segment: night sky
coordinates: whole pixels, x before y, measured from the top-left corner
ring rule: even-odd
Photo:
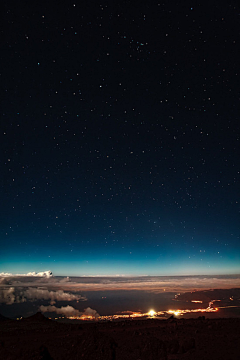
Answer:
[[[180,275],[229,274],[240,273],[239,206],[239,51],[239,22],[240,6],[230,3],[209,2],[207,6],[188,1],[158,3],[136,2],[61,1],[45,5],[41,2],[4,1],[3,42],[1,57],[1,85],[3,92],[1,99],[1,112],[0,255],[0,271],[15,273],[50,270],[56,275]]]

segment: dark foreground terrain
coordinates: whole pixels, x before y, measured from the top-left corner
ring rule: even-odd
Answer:
[[[0,359],[37,359],[74,359],[135,360],[187,359],[196,360],[212,359],[236,360],[240,359],[240,319],[200,319],[139,320],[103,323],[65,324],[51,321],[39,313],[31,317],[18,321],[0,319]]]

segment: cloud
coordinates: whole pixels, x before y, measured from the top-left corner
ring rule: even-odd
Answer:
[[[82,313],[78,310],[74,308],[73,307],[68,305],[64,307],[63,305],[61,308],[57,308],[56,306],[48,305],[50,306],[45,306],[41,305],[39,309],[40,309],[40,311],[44,313],[45,312],[54,312],[58,314],[61,314],[67,316],[81,316]]]
[[[79,316],[77,317],[86,316],[91,316],[98,319],[99,315],[96,310],[94,310],[89,307],[84,310],[84,312],[81,312],[73,307],[68,305],[64,307],[65,306],[63,306],[59,308],[55,306],[49,305],[50,306],[45,306],[41,305],[39,309],[40,309],[40,311],[44,313],[47,312],[56,312],[54,313],[65,315],[66,317],[73,316]]]
[[[65,277],[62,279],[58,281],[61,283],[70,282],[71,281],[69,277],[67,277],[69,276]]]
[[[94,310],[89,307],[85,309],[83,315],[90,316],[95,317],[93,318],[98,318],[99,316],[99,315],[96,310]]]
[[[11,277],[14,275],[10,273],[6,273],[2,272],[1,274],[0,272],[0,276],[3,277]]]
[[[228,289],[240,286],[240,275],[234,275],[232,276],[174,276],[168,277],[154,276],[128,277],[108,277],[110,278],[102,277],[103,278],[97,277],[82,277],[74,278],[74,281],[64,279],[60,279],[57,277],[49,279],[45,279],[49,286],[59,286],[67,291],[73,291],[74,289],[84,291],[98,291],[133,290],[153,292],[157,293],[168,292],[183,292],[196,289],[196,290],[219,289],[219,288]]]
[[[240,288],[240,275],[230,275],[228,276],[151,276],[129,277],[73,277],[40,277],[34,276],[30,277],[22,276],[15,278],[8,277],[0,278],[0,288],[9,286],[17,288],[23,287],[26,288],[41,288],[58,291],[62,290],[68,293],[74,292],[101,291],[128,290],[133,290],[159,293],[164,292],[185,292],[195,290],[220,289]],[[49,299],[53,301],[58,300],[50,296]]]
[[[49,269],[48,271],[38,272],[39,273],[34,272],[30,272],[26,274],[20,274],[4,273],[5,272],[0,273],[0,277],[31,277],[44,277],[49,278],[53,276],[52,272]]]
[[[8,278],[2,277],[0,277],[0,286],[5,285],[9,285],[12,283],[10,283]]]
[[[0,303],[4,303],[8,305],[10,305],[14,303],[15,301],[14,287],[9,287],[11,288],[5,289],[0,290]]]
[[[0,304],[3,303],[4,303],[7,305],[11,305],[14,303],[22,303],[26,301],[26,299],[24,298],[19,294],[16,295],[14,287],[10,287],[6,288],[0,289]]]
[[[33,287],[25,288],[13,287],[7,287],[0,289],[0,303],[4,303],[8,305],[15,303],[21,303],[27,301],[49,300],[52,305],[56,303],[56,301],[85,301],[88,299],[80,294],[76,294],[65,292],[62,290],[55,291],[51,291],[47,289],[42,289]]]
[[[80,295],[67,292],[65,292],[62,290],[54,291],[50,291],[46,289],[41,289],[31,287],[33,288],[27,288],[29,289],[23,291],[22,293],[24,297],[31,301],[42,300],[42,299],[46,300],[50,300],[52,305],[58,301],[75,301],[73,300],[80,301],[87,301],[86,297]]]

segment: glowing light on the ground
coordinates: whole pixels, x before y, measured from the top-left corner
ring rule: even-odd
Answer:
[[[154,310],[150,310],[148,314],[150,314],[148,315],[152,317],[155,316],[157,314]]]

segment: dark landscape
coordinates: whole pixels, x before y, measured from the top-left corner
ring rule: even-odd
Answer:
[[[31,317],[20,320],[10,320],[4,317],[0,316],[0,358],[8,360],[13,359],[65,359],[102,359],[106,360],[135,359],[143,360],[160,359],[168,360],[172,359],[202,359],[235,360],[239,359],[240,349],[240,318],[216,319],[209,319],[202,316],[196,319],[176,319],[172,317],[167,320],[161,320],[155,319],[97,323],[64,324],[48,319],[39,312]]]

